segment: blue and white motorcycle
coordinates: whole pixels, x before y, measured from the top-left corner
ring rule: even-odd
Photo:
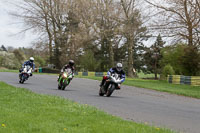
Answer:
[[[116,73],[112,73],[114,74],[109,75],[107,80],[106,81],[102,86],[101,88],[100,86],[99,95],[99,96],[103,96],[106,95],[108,97],[112,96],[110,95],[115,91],[113,90],[120,89],[120,85],[119,85],[121,82],[121,80],[118,74]]]
[[[22,71],[19,75],[19,80],[20,78],[19,83],[23,84],[27,79],[28,81],[29,76],[32,75],[32,68],[29,66],[24,66],[24,67]]]

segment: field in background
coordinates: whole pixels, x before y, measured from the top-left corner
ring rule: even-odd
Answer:
[[[0,128],[0,132],[3,133],[17,132],[18,133],[80,133],[134,133],[172,133],[172,130],[164,129],[157,127],[150,126],[146,124],[140,124],[129,121],[122,120],[122,119],[105,113],[96,109],[96,108],[86,105],[82,105],[75,102],[70,101],[60,97],[36,94],[32,92],[22,88],[17,88],[6,84],[0,81]]]

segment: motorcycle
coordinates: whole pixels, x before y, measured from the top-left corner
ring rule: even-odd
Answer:
[[[117,73],[113,73],[115,74],[110,74],[112,75],[108,76],[108,78],[105,83],[101,86],[99,92],[99,96],[102,96],[107,95],[105,96],[110,97],[113,92],[116,88],[116,85],[117,87],[120,82],[121,84],[121,80],[118,74]]]
[[[19,83],[23,84],[26,80],[28,80],[29,77],[32,72],[32,68],[29,66],[25,66],[20,74],[19,78],[19,80],[20,78]]]
[[[60,77],[58,81],[58,89],[61,90],[65,90],[66,86],[68,86],[70,82],[71,78],[72,80],[73,75],[72,74],[72,70],[70,69],[66,69]]]

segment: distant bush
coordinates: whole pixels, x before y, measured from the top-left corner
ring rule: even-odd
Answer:
[[[35,62],[34,60],[36,67],[44,67],[46,64],[45,60],[41,57],[39,56],[34,56]]]
[[[1,52],[0,53],[0,67],[4,67],[10,69],[18,69],[21,65],[21,64],[18,60],[13,53],[3,52],[5,51]]]
[[[173,67],[169,64],[167,65],[163,68],[162,75],[162,76],[166,78],[168,75],[173,75],[175,73]]]
[[[48,68],[42,68],[42,73],[58,73],[56,74],[60,73],[60,70],[56,69]]]
[[[82,66],[83,70],[88,71],[96,71],[96,69],[100,66],[100,62],[95,59],[94,57],[94,53],[93,52],[89,50],[90,51],[86,51],[86,52],[80,59],[80,65]]]
[[[194,76],[199,76],[200,74],[200,53],[199,49],[195,46],[189,46],[186,44],[178,44],[174,45],[166,46],[167,47],[163,48],[162,53],[163,58],[162,59],[160,62],[160,63],[163,69],[167,64],[169,64],[172,66],[175,73],[175,74],[179,75]]]

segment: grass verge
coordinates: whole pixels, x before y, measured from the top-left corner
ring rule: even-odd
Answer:
[[[18,73],[19,71],[20,70],[15,70],[5,69],[1,69],[0,67],[0,72],[13,72]]]
[[[10,72],[19,73],[19,70],[15,70],[7,69],[0,69],[0,72]],[[57,75],[59,74],[47,73],[43,73],[33,72],[33,74],[47,75]]]
[[[172,131],[168,129],[164,129],[160,128],[132,122],[123,120],[122,119],[105,113],[96,109],[96,108],[86,105],[81,105],[77,103],[70,101],[60,97],[36,94],[32,92],[22,88],[17,88],[6,84],[0,81],[0,132],[3,133],[65,133],[172,133]]]
[[[171,84],[166,81],[160,80],[150,80],[138,79],[134,79],[126,78],[125,82],[123,84],[125,85],[138,87],[143,88],[151,89],[159,91],[166,92],[174,94],[186,96],[200,99],[200,86],[181,85]],[[97,80],[102,80],[102,77],[86,76],[78,76],[76,77],[83,78],[87,78]]]

